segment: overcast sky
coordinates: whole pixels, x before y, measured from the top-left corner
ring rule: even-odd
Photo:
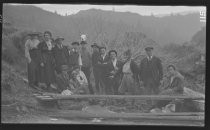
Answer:
[[[74,14],[80,11],[81,10],[85,10],[93,8],[97,9],[108,10],[113,10],[121,12],[128,12],[126,11],[137,13],[143,15],[151,15],[152,12],[155,15],[164,14],[177,13],[182,12],[201,11],[206,11],[206,7],[204,6],[147,6],[129,5],[97,5],[79,4],[30,4],[41,8],[43,8],[42,9],[54,12],[56,10],[58,14],[65,15],[66,13],[69,15]]]

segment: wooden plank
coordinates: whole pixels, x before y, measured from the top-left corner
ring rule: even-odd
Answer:
[[[193,96],[185,96],[181,95],[177,96],[159,95],[68,95],[54,94],[50,94],[50,96],[51,96],[56,100],[60,100],[77,99],[88,99],[92,98],[92,99],[96,98],[105,99],[132,99],[147,100],[145,99],[150,100],[166,100],[181,99],[185,99],[198,100],[202,100],[206,99],[204,97],[196,96],[197,97]],[[49,94],[44,94],[47,95]]]
[[[68,110],[66,111],[57,111],[50,114],[48,115],[51,116],[59,116],[63,118],[117,118],[132,119],[136,118],[137,119],[160,120],[165,120],[182,121],[204,121],[204,116],[152,116],[142,115],[126,113],[109,113],[111,114],[105,113],[107,114],[99,113],[95,114],[91,113],[89,113],[81,111]]]

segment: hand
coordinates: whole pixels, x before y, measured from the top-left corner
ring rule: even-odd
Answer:
[[[115,74],[115,71],[112,71],[109,73],[114,74]]]
[[[44,63],[39,64],[43,67],[44,65]]]

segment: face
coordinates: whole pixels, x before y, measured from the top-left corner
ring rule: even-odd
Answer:
[[[115,59],[116,57],[116,56],[115,52],[111,52],[110,55],[111,59]]]
[[[147,50],[146,53],[148,56],[152,56],[152,50]]]
[[[171,76],[175,74],[175,71],[173,67],[169,67],[168,70],[168,74]]]
[[[101,54],[105,54],[106,53],[106,49],[105,48],[101,48],[103,49],[100,49]]]
[[[58,40],[58,44],[60,45],[64,43],[63,42],[60,38],[60,40]]]
[[[62,75],[65,77],[68,77],[68,75],[67,71],[62,71]]]
[[[47,41],[52,37],[47,33],[45,33],[44,36],[45,40]]]
[[[126,60],[131,58],[131,56],[129,55],[124,55],[124,59]]]
[[[98,49],[95,45],[93,48],[94,53],[95,52],[99,50]]]

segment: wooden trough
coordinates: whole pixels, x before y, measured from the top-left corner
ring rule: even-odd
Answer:
[[[49,116],[53,117],[62,118],[94,118],[115,119],[137,120],[144,122],[149,121],[157,122],[157,121],[168,124],[169,122],[182,125],[181,124],[185,123],[189,125],[192,124],[192,126],[197,124],[198,126],[202,126],[204,125],[204,121],[205,113],[204,115],[205,101],[205,96],[201,94],[196,94],[192,91],[188,89],[186,90],[184,95],[169,96],[167,95],[114,95],[64,95],[52,93],[44,93],[34,94],[35,98],[44,103],[49,102],[56,104],[58,107],[58,101],[66,100],[83,99],[81,100],[96,99],[102,100],[107,99],[132,99],[137,100],[135,99],[142,100],[176,100],[183,101],[190,100],[194,102],[192,103],[196,103],[196,107],[198,107],[201,112],[186,112],[164,113],[116,113],[118,112],[104,114],[99,112],[100,113],[90,113],[82,111],[68,110],[59,110],[59,109],[52,111],[52,112]]]

